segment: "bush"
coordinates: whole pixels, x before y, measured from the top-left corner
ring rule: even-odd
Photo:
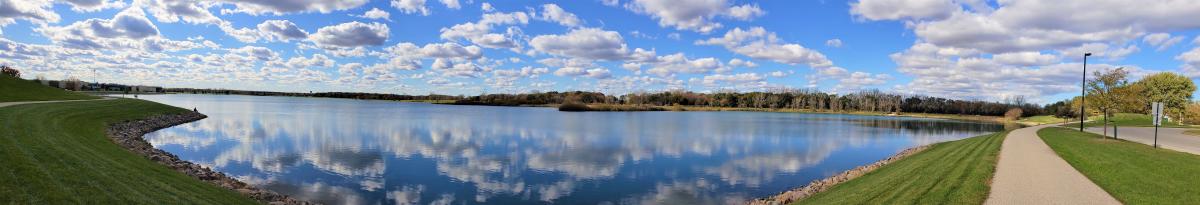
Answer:
[[[559,106],[559,111],[577,112],[586,111],[590,111],[589,107],[585,104],[576,102],[565,102]]]
[[[1005,112],[1004,116],[1006,120],[1010,121],[1014,121],[1018,119],[1022,116],[1022,109],[1018,108],[1012,108]]]

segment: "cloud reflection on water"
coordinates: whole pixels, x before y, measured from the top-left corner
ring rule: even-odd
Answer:
[[[153,133],[146,137],[154,145],[218,170],[247,178],[274,190],[304,198],[341,204],[472,203],[601,203],[633,204],[696,201],[715,202],[736,201],[780,191],[823,176],[824,170],[844,169],[877,160],[906,147],[962,138],[1002,129],[997,125],[936,120],[884,117],[811,114],[719,112],[565,113],[543,108],[453,106],[353,100],[270,97],[188,95],[160,95],[148,99],[183,107],[197,107],[211,118]]]

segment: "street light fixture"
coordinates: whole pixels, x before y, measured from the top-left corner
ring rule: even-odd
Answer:
[[[1083,72],[1081,84],[1081,93],[1080,124],[1080,132],[1084,132],[1084,121],[1086,117],[1085,107],[1086,105],[1086,77],[1087,71],[1086,73],[1087,58],[1093,54],[1085,52],[1083,60]]]

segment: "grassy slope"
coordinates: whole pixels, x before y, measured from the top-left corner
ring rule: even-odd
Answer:
[[[961,140],[936,144],[927,150],[880,168],[856,179],[837,185],[830,189],[793,204],[982,204],[986,199],[990,189],[989,183],[994,172],[1000,147],[1007,132],[1000,132]]]
[[[1038,116],[1034,116],[1022,119],[1016,122],[1026,124],[1033,125],[1037,125],[1046,124],[1059,123],[1068,122],[1064,119],[1058,118],[1054,116],[1050,115],[1042,115]]]
[[[1109,119],[1109,127],[1114,125],[1121,126],[1146,127],[1153,127],[1152,116],[1144,114],[1130,113],[1118,113]],[[1083,124],[1087,127],[1099,127],[1104,125],[1104,117],[1088,117],[1092,120]],[[1189,127],[1191,126],[1181,125],[1175,122],[1163,120],[1162,127]],[[1077,119],[1075,123],[1064,125],[1066,127],[1078,127],[1079,125]]]
[[[35,82],[11,77],[9,76],[0,75],[0,102],[31,101],[62,100],[70,100],[95,99],[96,97],[80,93],[65,91],[61,89],[45,86]]]
[[[1164,149],[1156,149],[1148,145],[1120,140],[1100,139],[1099,135],[1074,131],[1064,128],[1048,128],[1040,130],[1038,134],[1056,153],[1091,180],[1119,200],[1127,204],[1194,204],[1200,201],[1200,176],[1200,160],[1200,156]]]
[[[112,100],[20,105],[0,108],[0,169],[0,204],[252,204],[256,202],[231,191],[194,179],[132,153],[111,142],[104,134],[107,123],[142,118],[157,114],[180,112],[185,110],[165,105],[141,100],[120,99]]]

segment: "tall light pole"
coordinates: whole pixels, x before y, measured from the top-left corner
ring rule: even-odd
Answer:
[[[1081,84],[1081,101],[1080,116],[1080,132],[1084,132],[1084,121],[1086,117],[1085,107],[1086,105],[1086,73],[1087,57],[1093,55],[1090,53],[1085,53],[1083,63],[1083,72]]]

